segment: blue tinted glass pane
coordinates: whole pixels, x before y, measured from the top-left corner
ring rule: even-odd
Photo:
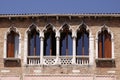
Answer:
[[[30,40],[30,55],[32,56],[34,53],[34,38],[33,36]]]
[[[103,33],[102,38],[102,56],[104,59],[104,47],[105,49],[104,45],[105,41],[104,43],[105,39],[105,35]]]
[[[89,55],[89,36],[88,38],[87,34],[84,34],[84,55]]]
[[[16,35],[15,38],[15,47],[14,52],[14,56],[17,57],[19,52],[19,35]]]
[[[77,45],[77,55],[82,55],[82,38],[84,37],[82,37],[78,38],[77,42],[78,40]]]
[[[46,41],[46,52],[45,50],[46,54],[46,55],[50,55],[50,37],[49,35]]]
[[[72,39],[71,35],[68,35],[68,55],[72,55]]]
[[[66,55],[66,36],[65,36],[62,41],[61,50],[61,55]]]
[[[36,35],[36,55],[39,56],[40,54],[40,40],[39,35]]]

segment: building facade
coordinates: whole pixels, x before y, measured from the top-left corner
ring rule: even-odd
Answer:
[[[0,17],[0,53],[1,51],[0,58],[0,79],[3,80],[7,80],[11,79],[16,80],[54,80],[52,79],[61,80],[102,80],[100,79],[109,80],[119,80],[120,78],[120,64],[119,60],[120,56],[120,20],[120,14],[1,14]]]

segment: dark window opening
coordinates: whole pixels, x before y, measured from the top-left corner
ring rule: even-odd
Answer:
[[[77,55],[89,55],[89,34],[86,30],[85,28],[81,28],[80,31],[77,32],[76,47],[77,45],[76,54]]]
[[[28,33],[28,56],[39,56],[40,54],[40,42],[39,33],[35,30],[37,29],[33,29],[29,32]]]
[[[7,57],[18,57],[19,49],[19,34],[15,33],[17,32],[11,31],[7,36]]]
[[[72,41],[72,32],[68,30],[70,29],[68,28],[67,28],[63,29],[63,30],[60,35],[61,35],[60,42],[60,55],[63,56],[68,55],[72,55],[72,46],[73,48]]]
[[[111,35],[107,32],[109,31],[105,30],[101,32],[98,36],[98,57],[101,58],[111,58]]]
[[[44,56],[55,56],[56,54],[56,43],[55,32],[51,29],[53,28],[50,28],[45,32],[44,37],[45,35],[44,40]]]

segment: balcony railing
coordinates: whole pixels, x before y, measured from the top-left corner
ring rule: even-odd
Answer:
[[[59,56],[58,60],[56,57],[57,56],[44,56],[42,61],[43,65],[54,65],[58,64],[63,65],[69,65],[73,64],[74,60],[73,62],[73,56]],[[78,65],[89,65],[89,56],[76,56],[76,62],[74,62]],[[27,64],[30,65],[41,65],[40,60],[40,56],[28,56],[27,59]]]
[[[55,65],[57,61],[56,58],[56,56],[44,56],[43,59],[43,64],[46,65]]]
[[[73,56],[60,56],[59,59],[59,64],[64,65],[68,65],[72,64],[72,62]]]
[[[81,65],[88,65],[89,63],[89,56],[76,56],[76,64]]]
[[[30,65],[40,65],[40,56],[28,56],[27,59],[27,64]]]

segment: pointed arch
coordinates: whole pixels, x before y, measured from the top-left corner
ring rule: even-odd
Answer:
[[[48,29],[52,29],[55,33],[56,31],[56,29],[54,25],[50,23],[46,25],[42,31],[43,32],[47,31]]]
[[[82,23],[82,25],[81,23],[79,27],[78,25],[76,32],[77,36],[76,41],[76,55],[80,55],[78,56],[82,55],[80,56],[89,55],[89,31],[88,26],[84,23]]]
[[[96,38],[96,47],[97,53],[96,51],[97,55],[96,54],[97,58],[114,58],[114,49],[113,45],[114,47],[113,38],[113,34],[108,27],[109,26],[103,25],[97,33]]]
[[[90,36],[92,35],[91,31],[87,24],[86,24],[83,22],[76,28],[76,32],[82,30],[83,29],[87,30],[85,31],[88,32]]]
[[[27,31],[27,35],[28,39],[27,41],[28,45],[27,44],[28,48],[28,54],[27,52],[28,56],[40,56],[40,31],[36,25],[35,24],[31,24],[33,25],[30,25]]]
[[[62,25],[59,30],[60,34],[60,55],[63,56],[68,55],[72,55],[72,46],[73,48],[72,39],[72,30],[70,26],[71,25],[69,25],[66,23]]]
[[[72,32],[72,28],[71,27],[68,23],[65,23],[59,28],[59,32],[61,32],[65,29],[67,29]]]
[[[40,33],[40,29],[38,27],[35,23],[32,23],[28,28],[25,33],[28,34],[28,32],[29,32],[34,29],[39,33]]]
[[[5,34],[5,38],[4,47],[4,58],[20,58],[20,54],[21,52],[20,47],[21,49],[21,42],[20,44],[21,39],[21,35],[17,29],[16,27],[12,26],[11,26]]]
[[[44,36],[44,54],[43,52],[44,56],[55,56],[56,54],[56,37],[55,39],[56,32],[56,28],[53,26],[55,25],[53,25],[50,23],[51,24],[47,24],[43,30]]]

